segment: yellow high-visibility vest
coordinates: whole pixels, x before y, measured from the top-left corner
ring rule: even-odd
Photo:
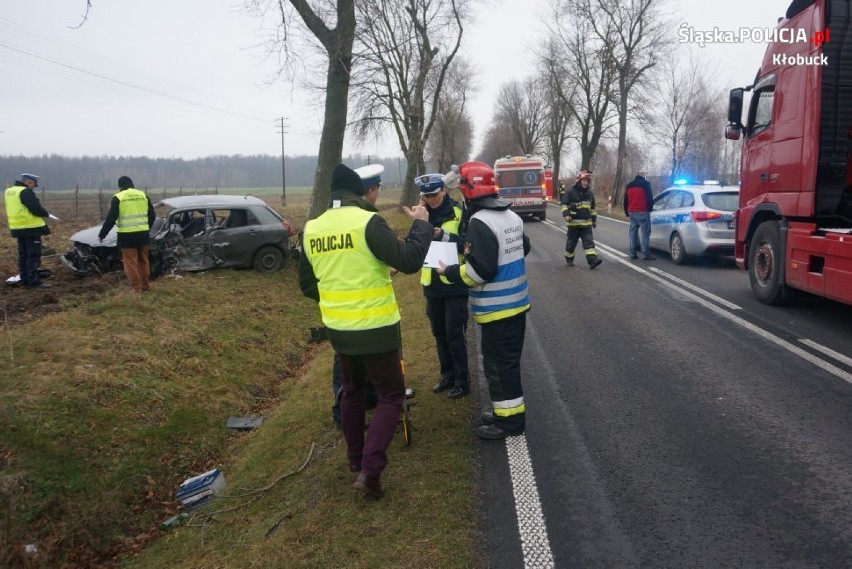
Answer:
[[[24,186],[13,186],[6,189],[5,196],[5,204],[8,220],[9,230],[27,229],[41,227],[46,225],[44,218],[33,215],[30,211],[21,201],[20,195],[22,191],[28,189]]]
[[[392,325],[401,320],[392,285],[388,266],[373,255],[366,243],[366,225],[375,214],[352,205],[329,209],[319,217],[306,223],[302,240],[303,251],[311,265],[318,281],[319,305],[324,325],[330,329],[353,331],[374,329]]]
[[[133,188],[127,188],[117,193],[116,196],[119,201],[119,214],[116,223],[117,233],[125,233],[145,231],[149,231],[148,216],[148,201],[144,192]]]

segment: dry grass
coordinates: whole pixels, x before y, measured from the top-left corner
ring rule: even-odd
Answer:
[[[141,297],[114,285],[91,301],[60,300],[61,310],[7,329],[15,354],[0,349],[0,368],[7,372],[0,384],[0,493],[8,507],[0,516],[0,565],[79,567],[127,565],[137,567],[477,567],[473,494],[474,458],[470,421],[476,403],[470,399],[452,402],[429,391],[437,377],[437,362],[417,275],[395,277],[395,285],[402,312],[407,384],[416,389],[413,446],[404,447],[400,436],[392,444],[386,479],[389,494],[380,502],[367,502],[351,487],[342,435],[330,422],[332,353],[326,344],[310,345],[308,327],[320,324],[316,305],[300,295],[294,263],[279,274],[263,275],[249,271],[218,271],[155,281],[155,293]],[[268,490],[250,497],[223,498],[196,515],[190,524],[165,533],[156,528],[159,522],[180,510],[173,493],[182,479],[216,466],[225,472],[231,497],[271,485]],[[264,415],[262,427],[249,433],[235,433],[223,427],[229,415]],[[388,195],[382,211],[396,229],[408,228],[408,220],[396,211]],[[307,204],[290,198],[284,215],[301,226]],[[33,543],[40,549],[36,556],[24,557],[23,545]],[[303,470],[270,485],[281,476],[299,469],[310,458]]]

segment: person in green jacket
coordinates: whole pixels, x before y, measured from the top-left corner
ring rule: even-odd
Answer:
[[[402,208],[414,220],[407,236],[402,242],[378,213],[375,204],[381,189],[377,185],[368,192],[363,180],[350,168],[340,163],[331,176],[331,207],[318,217],[306,223],[302,237],[303,248],[299,269],[300,288],[305,295],[318,301],[328,339],[340,358],[343,388],[341,403],[341,416],[350,472],[358,474],[354,487],[372,498],[380,498],[385,492],[381,477],[387,463],[387,450],[397,427],[405,394],[401,357],[400,315],[391,282],[391,267],[408,274],[420,271],[427,253],[433,230],[425,207]],[[368,431],[364,433],[366,418],[366,384],[369,377],[379,398]]]

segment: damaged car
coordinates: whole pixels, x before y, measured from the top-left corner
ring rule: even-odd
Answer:
[[[273,272],[282,269],[295,252],[291,242],[292,232],[290,224],[261,199],[251,196],[223,195],[197,195],[168,198],[154,203],[157,216],[150,230],[150,250],[151,272],[153,277],[176,271],[203,271],[215,268],[252,268],[261,272]],[[117,244],[116,229],[112,229],[102,242],[97,241],[101,225],[76,232],[71,238],[73,248],[59,258],[74,275],[82,277],[122,269],[122,256]]]

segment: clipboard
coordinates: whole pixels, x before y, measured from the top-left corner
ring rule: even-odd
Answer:
[[[424,267],[435,268],[440,268],[439,261],[443,261],[447,265],[455,265],[459,264],[458,257],[458,251],[456,243],[440,241],[432,241],[423,264]]]

